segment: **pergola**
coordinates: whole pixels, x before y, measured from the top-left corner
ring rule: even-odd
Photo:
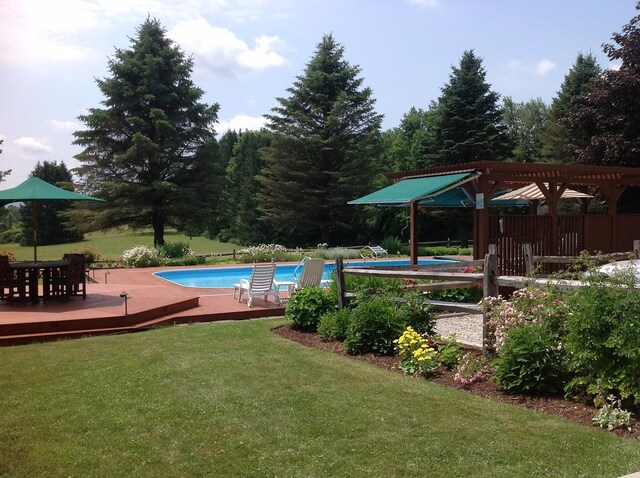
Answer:
[[[567,244],[570,238],[575,243],[573,248],[594,244],[603,252],[612,252],[629,237],[640,238],[640,215],[625,215],[624,220],[618,220],[617,208],[618,200],[628,186],[640,186],[640,168],[607,167],[564,164],[481,161],[387,174],[394,184],[358,199],[352,200],[349,204],[376,204],[382,206],[404,206],[410,209],[410,251],[412,263],[416,264],[418,256],[417,219],[418,208],[441,205],[473,207],[473,224],[474,258],[482,258],[487,251],[489,244],[503,239],[503,248],[517,246],[524,241],[536,244],[549,255],[569,252]],[[498,191],[520,188],[533,183],[540,189],[548,206],[548,216],[531,215],[511,236],[498,237],[496,225],[499,219],[497,215],[491,215],[489,207],[505,204],[491,201]],[[568,188],[591,194],[601,193],[608,206],[606,215],[587,215],[586,210],[586,199],[579,219],[561,220],[558,214],[558,201]],[[632,238],[624,249],[631,250]],[[601,218],[595,221],[589,219],[593,216]],[[510,252],[505,249],[505,256]]]

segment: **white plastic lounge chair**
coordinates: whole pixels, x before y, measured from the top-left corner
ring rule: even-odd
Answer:
[[[260,295],[266,302],[268,295],[273,295],[276,305],[281,304],[281,299],[279,295],[278,286],[274,281],[276,263],[268,263],[266,264],[255,264],[253,268],[252,274],[250,279],[242,279],[239,285],[238,301],[241,302],[245,291],[247,294],[247,301],[248,307],[252,307],[253,298]]]
[[[288,284],[289,290],[289,297],[295,292],[303,289],[307,287],[319,287],[323,280],[324,269],[325,263],[324,259],[313,259],[306,256],[301,262],[294,272],[294,276],[295,282]],[[297,276],[299,266],[302,266],[302,270],[299,277]]]
[[[388,253],[386,250],[379,246],[367,246],[365,250],[368,254],[369,255],[365,256],[365,251],[362,252],[361,255],[364,258],[372,258],[377,259],[380,257],[388,257]]]

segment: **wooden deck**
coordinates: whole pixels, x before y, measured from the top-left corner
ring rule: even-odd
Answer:
[[[115,269],[90,271],[92,282],[87,284],[87,298],[75,297],[62,301],[35,304],[23,303],[10,305],[5,302],[0,303],[0,346],[24,344],[33,342],[102,334],[109,334],[143,330],[148,327],[181,323],[204,322],[282,316],[284,312],[284,305],[276,306],[271,298],[266,302],[255,300],[251,309],[245,302],[239,303],[233,297],[233,289],[207,289],[182,287],[153,276],[152,273],[165,268],[146,268],[142,269]],[[122,292],[127,292],[127,314],[125,315],[124,299],[120,297]]]

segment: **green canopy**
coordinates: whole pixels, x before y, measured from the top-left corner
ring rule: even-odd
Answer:
[[[21,201],[32,201],[32,207],[33,240],[34,244],[34,261],[37,261],[37,230],[36,201],[41,200],[81,200],[104,201],[101,199],[92,197],[63,189],[46,182],[37,177],[31,177],[17,186],[6,190],[0,191],[0,203],[7,203]]]
[[[422,199],[439,195],[471,180],[475,178],[475,174],[471,172],[462,172],[464,173],[449,174],[437,176],[423,177],[409,179],[405,179],[387,187],[355,200],[349,201],[348,204],[359,205],[367,204],[404,206],[415,200]]]
[[[38,177],[31,177],[14,188],[0,191],[0,201],[5,202],[40,200],[84,200],[103,201],[100,199],[77,193],[63,189],[46,182]]]

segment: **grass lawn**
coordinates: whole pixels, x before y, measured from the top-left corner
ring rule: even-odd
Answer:
[[[270,332],[278,319],[159,328],[148,332],[0,349],[0,477],[87,476],[185,477],[189,476],[406,477],[615,477],[640,469],[640,443],[515,406],[502,404],[381,369],[369,364],[292,343]]]
[[[97,232],[85,234],[85,240],[81,242],[57,245],[43,246],[38,246],[38,260],[53,260],[60,259],[64,253],[71,252],[75,249],[89,247],[99,252],[103,259],[119,259],[124,251],[138,245],[144,245],[153,246],[153,232],[149,230],[135,231],[126,230],[122,231],[114,230],[110,230],[103,232]],[[173,230],[166,230],[165,235],[165,242],[171,243],[180,242],[188,243],[193,251],[200,254],[221,253],[229,253],[242,247],[232,243],[222,243],[216,240],[212,240],[202,237],[196,237],[190,238]],[[11,252],[15,255],[17,260],[33,260],[33,247],[16,244],[0,244],[0,250]]]

